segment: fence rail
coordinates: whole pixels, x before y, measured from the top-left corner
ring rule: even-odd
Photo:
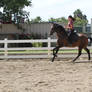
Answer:
[[[52,46],[51,48],[51,43],[54,42],[58,41],[55,39],[47,38],[49,39],[44,39],[40,40],[42,39],[34,40],[7,40],[9,39],[0,40],[0,44],[3,43],[4,44],[4,48],[0,48],[0,51],[4,51],[2,56],[2,54],[1,53],[0,58],[6,59],[13,58],[48,58],[52,57],[51,52],[51,51],[53,48]],[[9,48],[8,45],[10,43],[26,43],[24,44],[29,43],[35,43],[38,42],[36,43],[40,42],[44,43],[42,42],[48,43],[48,46],[46,47],[13,47]],[[30,53],[26,54],[18,53],[17,52],[15,53],[19,55],[11,54],[10,55],[8,51],[24,51],[25,50],[47,50],[47,53],[43,54],[45,53],[41,54],[37,54],[35,55],[31,53],[30,55]],[[72,57],[76,55],[74,54],[69,55],[71,54],[69,54],[65,54],[67,55],[63,57]],[[61,48],[63,49],[67,49],[72,50],[70,49],[74,50],[72,49],[78,49],[76,48]],[[89,47],[89,49],[92,49],[92,47]],[[60,54],[59,56],[61,57]],[[84,56],[85,58],[85,55]]]

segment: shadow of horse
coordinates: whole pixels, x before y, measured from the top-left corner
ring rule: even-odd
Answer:
[[[73,63],[92,63],[92,61],[84,60],[80,60],[75,62]]]

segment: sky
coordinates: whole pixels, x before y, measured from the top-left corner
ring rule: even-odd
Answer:
[[[47,20],[52,17],[57,18],[62,17],[66,17],[66,18],[70,15],[72,15],[75,10],[78,9],[82,9],[80,10],[84,13],[82,14],[86,14],[88,18],[90,24],[92,16],[92,11],[91,13],[92,9],[92,0],[32,0],[32,5],[31,7],[27,7],[24,9],[28,11],[29,13],[30,11],[30,19],[32,19],[38,16],[41,16],[43,20]]]

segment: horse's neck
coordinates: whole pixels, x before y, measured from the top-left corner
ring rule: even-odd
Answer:
[[[57,32],[57,35],[58,39],[62,39],[62,40],[67,38],[68,37],[65,33]]]

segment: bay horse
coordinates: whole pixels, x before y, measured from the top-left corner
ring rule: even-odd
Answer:
[[[57,45],[53,50],[53,55],[52,62],[54,62],[54,60],[57,56],[57,54],[60,48],[63,47],[78,47],[78,56],[72,61],[74,62],[79,58],[82,53],[82,49],[83,49],[87,52],[88,56],[88,60],[90,60],[90,50],[87,48],[88,44],[88,37],[84,34],[78,34],[78,40],[74,42],[70,45],[69,42],[69,38],[67,33],[64,27],[61,25],[54,23],[52,23],[51,32],[50,30],[50,35],[53,35],[53,33],[56,33],[58,41],[57,39]],[[90,39],[92,40],[91,37]]]

